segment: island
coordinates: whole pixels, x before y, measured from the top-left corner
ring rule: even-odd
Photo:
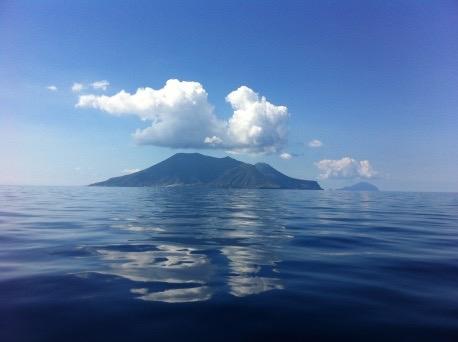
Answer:
[[[316,181],[291,178],[282,173],[265,163],[248,164],[229,157],[218,158],[196,153],[177,153],[169,158],[146,169],[127,175],[116,177],[100,182],[89,185],[92,186],[119,187],[140,187],[196,185],[217,188],[240,188],[263,189],[291,189],[314,190],[323,190]]]
[[[337,190],[348,191],[379,191],[379,189],[374,185],[370,183],[366,182],[360,182],[353,185],[345,187],[344,187]]]

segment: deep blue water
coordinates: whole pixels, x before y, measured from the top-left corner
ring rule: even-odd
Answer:
[[[278,190],[219,190],[188,188],[4,187],[0,188],[0,341],[93,341],[176,340],[180,341],[299,340],[458,340],[458,193],[382,193]]]

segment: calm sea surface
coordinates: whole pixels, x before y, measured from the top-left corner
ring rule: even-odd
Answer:
[[[458,194],[442,193],[382,193],[278,190],[216,190],[196,188],[4,187],[0,188],[0,341],[95,341],[176,340],[180,341],[309,340],[458,340]]]

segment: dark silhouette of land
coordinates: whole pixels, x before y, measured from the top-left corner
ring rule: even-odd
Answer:
[[[136,187],[163,186],[194,185],[199,185],[218,188],[256,188],[279,189],[323,190],[316,181],[296,179],[287,176],[265,163],[250,164],[239,161],[230,157],[218,158],[207,156],[197,153],[177,153],[169,158],[148,168],[128,175],[111,178],[105,181],[92,184],[90,186]]]
[[[379,191],[379,189],[374,185],[370,183],[366,182],[360,182],[353,185],[345,187],[339,189],[337,190],[352,191]]]

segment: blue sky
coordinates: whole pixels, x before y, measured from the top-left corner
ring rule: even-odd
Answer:
[[[0,6],[0,150],[2,161],[0,184],[80,185],[152,165],[179,151],[196,151],[217,156],[236,153],[235,158],[249,162],[266,161],[287,174],[302,178],[317,179],[326,187],[336,187],[364,179],[389,190],[458,191],[458,38],[458,2],[452,1],[235,1],[228,2],[194,1],[130,2],[126,1],[1,1]],[[196,89],[204,89],[206,101],[200,108],[192,101],[163,111],[162,106],[139,110],[137,88],[149,87],[159,92],[148,92],[151,99],[185,89],[191,84]],[[151,132],[142,145],[133,133],[154,125],[156,118],[170,120],[165,130]],[[202,119],[202,107],[225,128],[196,123],[195,117]],[[123,89],[131,95],[120,105],[113,96]],[[91,82],[106,80],[110,83],[106,90],[91,88]],[[266,122],[267,111],[262,95],[276,116],[275,122]],[[183,149],[186,127],[193,135],[190,149]],[[204,144],[204,138],[214,133],[222,143]],[[242,105],[239,98],[259,94],[258,99]],[[186,82],[177,83],[167,91],[164,86],[170,78]],[[86,86],[81,92],[72,92],[71,87],[76,82]],[[95,95],[77,108],[80,96]],[[321,141],[323,146],[312,148],[307,145],[314,139]],[[244,115],[252,117],[249,128],[244,126]],[[281,106],[287,107],[287,117],[280,116]],[[225,98],[233,92],[235,101],[229,102]],[[235,119],[236,106],[241,111]]]

